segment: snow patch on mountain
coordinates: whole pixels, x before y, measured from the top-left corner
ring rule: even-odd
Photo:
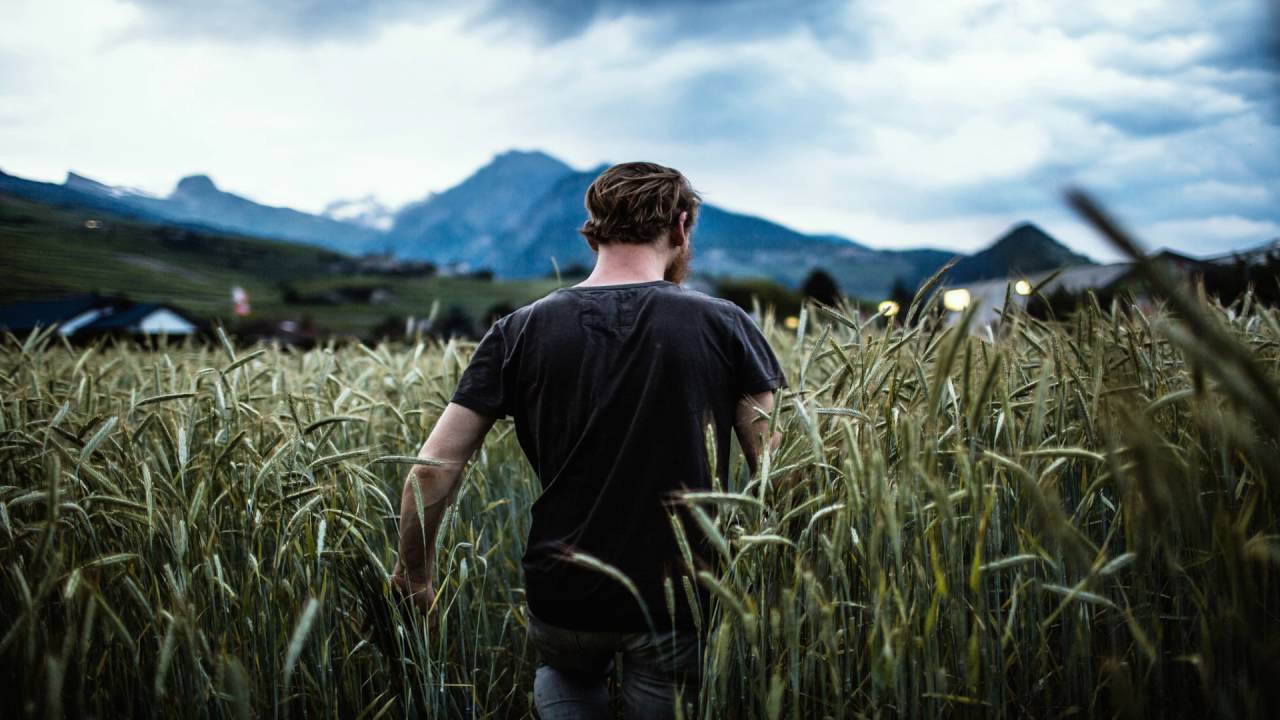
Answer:
[[[341,199],[333,201],[327,204],[322,211],[322,215],[331,219],[355,224],[381,231],[389,230],[394,223],[395,211],[377,199],[373,194],[353,199]]]

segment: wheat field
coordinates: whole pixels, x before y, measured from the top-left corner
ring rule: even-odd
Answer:
[[[1280,661],[1280,443],[1280,312],[1244,301],[1227,308],[1187,292],[1148,314],[1122,301],[1049,322],[1013,313],[988,330],[942,321],[932,283],[900,317],[859,319],[852,309],[809,309],[789,332],[765,309],[760,319],[791,381],[772,419],[784,440],[752,481],[736,449],[731,485],[689,498],[699,525],[714,539],[720,570],[700,576],[716,600],[700,617],[707,636],[700,715],[707,718],[1183,716],[1265,717],[1276,710]],[[407,466],[450,394],[471,349],[460,342],[335,346],[303,352],[271,347],[100,344],[76,348],[47,332],[0,344],[0,658],[6,679],[3,717],[532,717],[533,652],[526,643],[519,559],[537,484],[507,421],[500,421],[471,465],[440,535],[440,624],[434,629],[401,611],[384,578],[394,560],[398,495]]]

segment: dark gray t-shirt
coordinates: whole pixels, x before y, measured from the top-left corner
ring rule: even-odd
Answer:
[[[667,501],[673,492],[711,489],[706,433],[714,433],[718,474],[727,488],[730,436],[739,397],[786,385],[776,357],[751,317],[734,304],[664,281],[605,286],[562,288],[496,322],[482,339],[451,401],[487,416],[514,418],[518,439],[544,489],[532,508],[532,524],[524,559],[527,602],[533,614],[551,625],[583,630],[646,630],[642,612],[628,591],[614,579],[561,560],[566,548],[588,554],[623,571],[635,584],[659,627],[672,624],[662,582],[672,576],[677,602],[677,627],[692,624],[681,576],[689,571],[673,535],[668,514],[679,506]],[[706,560],[706,544],[685,512],[680,510],[698,564]]]

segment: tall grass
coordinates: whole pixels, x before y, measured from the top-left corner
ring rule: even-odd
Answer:
[[[807,315],[794,333],[761,319],[792,381],[773,420],[785,439],[753,481],[736,454],[730,486],[689,498],[719,546],[720,571],[699,577],[718,600],[701,614],[708,636],[701,712],[704,717],[1011,716],[1264,716],[1276,709],[1276,671],[1280,666],[1280,521],[1277,514],[1280,426],[1269,410],[1280,374],[1280,312],[1244,303],[1226,308],[1192,297],[1198,330],[1189,333],[1187,310],[1144,314],[1127,305],[1093,306],[1054,324],[1012,314],[983,332],[939,322],[935,298],[923,297],[903,325],[836,310]],[[446,401],[468,356],[462,344],[329,348],[307,352],[172,345],[149,351],[112,343],[77,349],[44,332],[0,345],[0,659],[6,677],[3,716],[530,717],[533,657],[525,639],[519,559],[537,483],[506,422],[497,425],[474,462],[441,536],[440,625],[429,629],[397,605],[384,578],[395,553],[396,500],[407,463]]]

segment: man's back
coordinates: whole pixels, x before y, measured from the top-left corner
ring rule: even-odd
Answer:
[[[663,586],[664,577],[673,577],[678,626],[689,626],[691,618],[680,577],[684,564],[667,515],[678,506],[663,502],[674,493],[711,487],[705,435],[712,428],[722,482],[727,476],[729,437],[738,398],[783,385],[782,372],[762,335],[743,311],[733,305],[661,280],[617,285],[563,288],[497,322],[483,339],[452,401],[490,416],[513,416],[521,445],[542,483],[543,492],[533,507],[533,522],[524,559],[528,604],[536,617],[564,628],[614,631],[647,629],[644,613],[616,579],[562,560],[566,550],[588,554],[625,572],[640,590],[655,624],[671,623]],[[687,522],[696,554],[702,545]]]

